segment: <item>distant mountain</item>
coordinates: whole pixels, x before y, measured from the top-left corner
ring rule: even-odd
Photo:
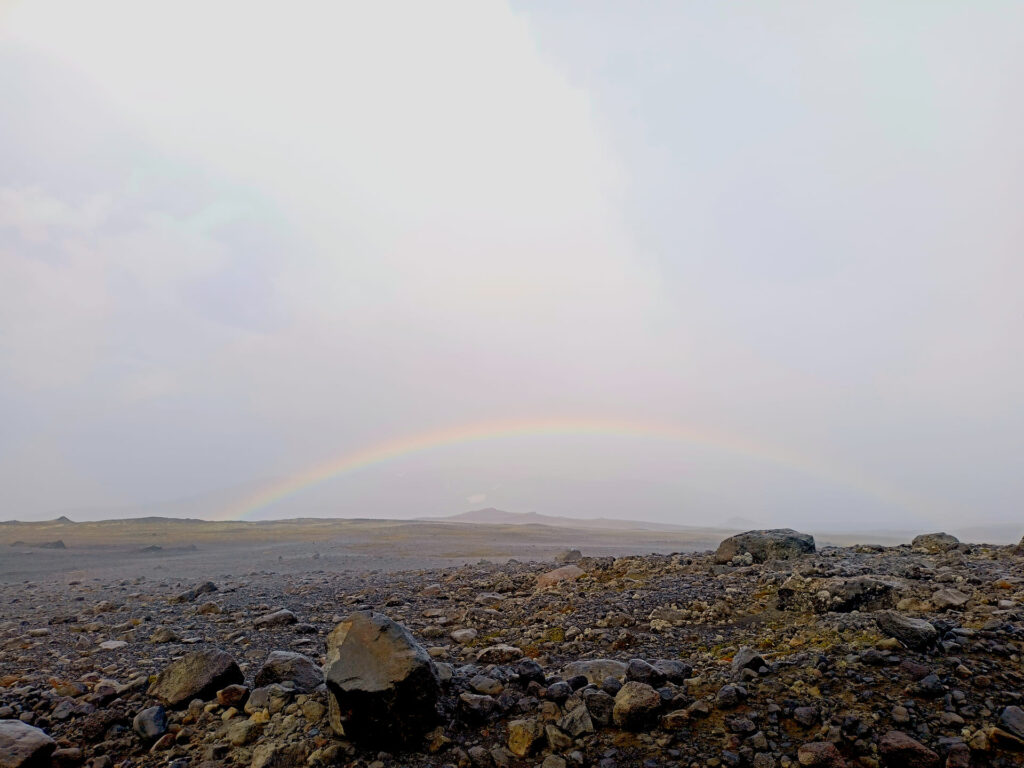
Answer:
[[[517,513],[491,508],[483,508],[453,515],[417,519],[438,522],[467,523],[498,525],[540,525],[563,528],[663,531],[685,531],[704,530],[704,527],[676,525],[646,521],[603,518],[572,518],[546,515],[534,512]]]

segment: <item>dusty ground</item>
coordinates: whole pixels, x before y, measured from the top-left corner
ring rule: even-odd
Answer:
[[[189,573],[196,577],[213,578],[255,571],[272,571],[291,574],[312,571],[408,570],[445,567],[484,559],[499,562],[513,558],[521,560],[547,560],[566,547],[581,547],[594,556],[698,551],[713,548],[728,532],[702,529],[685,532],[575,530],[535,525],[491,525],[375,520],[328,520],[316,519],[262,522],[213,522],[149,518],[136,520],[83,523],[60,522],[0,524],[0,583],[67,577],[131,578]],[[42,545],[61,542],[65,548],[52,549]]]

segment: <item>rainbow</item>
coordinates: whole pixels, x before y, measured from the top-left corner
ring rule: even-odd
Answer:
[[[906,511],[935,506],[846,468],[834,466],[815,458],[793,452],[780,446],[765,445],[719,430],[640,421],[599,418],[545,418],[525,420],[482,421],[402,436],[343,453],[289,477],[266,485],[215,516],[221,520],[243,520],[331,479],[412,455],[449,446],[518,438],[542,438],[554,436],[598,436],[644,438],[677,442],[714,449],[767,463],[820,479]]]

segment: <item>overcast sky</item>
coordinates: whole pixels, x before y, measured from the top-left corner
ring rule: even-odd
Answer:
[[[310,3],[33,1],[0,5],[0,519],[111,517],[152,512],[259,517],[313,514],[377,517],[436,515],[489,505],[513,511],[713,524],[734,516],[769,525],[916,529],[1019,520],[1024,504],[1024,53],[1020,2],[546,3],[542,2]]]

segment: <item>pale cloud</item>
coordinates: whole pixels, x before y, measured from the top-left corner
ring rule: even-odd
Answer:
[[[0,163],[11,171],[0,183],[0,396],[10,412],[0,451],[19,458],[1,480],[38,513],[113,498],[132,504],[258,485],[381,442],[486,419],[605,416],[716,430],[830,473],[796,470],[736,452],[617,436],[527,438],[428,451],[333,481],[279,508],[382,515],[444,512],[484,495],[487,503],[555,513],[650,517],[693,523],[721,513],[795,525],[827,515],[844,522],[951,521],[970,513],[1004,520],[1022,492],[1019,463],[1024,370],[1012,342],[1024,332],[1018,306],[1021,100],[1008,97],[1022,64],[1008,24],[979,8],[967,20],[948,8],[913,3],[914,13],[873,6],[861,14],[810,4],[759,8],[755,24],[725,5],[554,6],[491,1],[381,4],[36,0],[17,4],[0,21],[0,50],[11,76],[0,82]],[[66,487],[40,479],[60,469],[80,479]]]

